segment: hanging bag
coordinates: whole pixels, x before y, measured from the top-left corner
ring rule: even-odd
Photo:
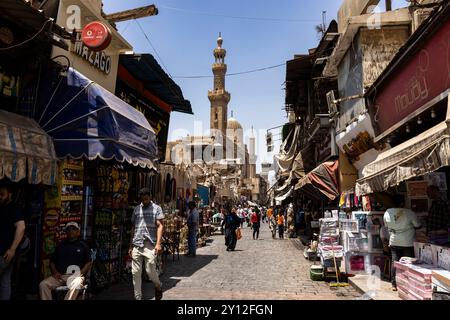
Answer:
[[[237,240],[240,240],[242,237],[242,233],[240,228],[236,229],[236,234]]]

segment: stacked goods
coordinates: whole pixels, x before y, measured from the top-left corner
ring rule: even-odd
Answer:
[[[444,270],[440,270],[442,271],[433,271],[432,274],[432,286],[435,292],[450,294],[450,271]]]
[[[408,264],[400,262],[395,262],[396,274],[396,279],[399,296],[405,300],[432,300],[432,277],[433,271],[443,270],[441,268],[426,264]]]
[[[340,265],[343,255],[343,246],[338,245],[339,241],[338,218],[324,218],[319,220],[320,230],[320,236],[318,250],[322,264],[326,268],[330,267],[334,267],[334,258],[338,267]]]
[[[323,244],[319,245],[319,252],[321,260],[322,265],[327,268],[332,267],[334,267],[334,262],[336,259],[336,266],[339,267],[341,263],[341,261],[344,255],[343,246],[337,245],[321,245]]]

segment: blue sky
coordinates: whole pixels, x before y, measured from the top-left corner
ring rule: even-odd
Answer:
[[[194,121],[202,121],[204,130],[209,129],[209,115],[210,105],[206,92],[212,88],[213,78],[193,79],[181,79],[176,77],[183,76],[212,75],[211,66],[214,60],[212,51],[217,45],[216,40],[220,31],[224,40],[223,46],[227,51],[228,73],[234,73],[282,64],[293,58],[294,54],[307,53],[307,49],[316,47],[319,39],[314,27],[322,22],[322,11],[327,11],[327,22],[335,19],[342,0],[283,0],[273,1],[251,0],[129,0],[125,1],[103,0],[105,12],[110,13],[151,4],[155,4],[159,10],[159,15],[138,20],[158,54],[159,58],[135,21],[118,23],[119,32],[134,46],[135,53],[151,53],[173,78],[181,88],[186,99],[190,100],[195,116],[172,112],[169,140],[180,138],[180,127],[194,133]],[[287,121],[284,106],[284,93],[283,86],[286,68],[284,66],[257,73],[227,77],[226,86],[232,97],[229,107],[246,130],[253,126],[260,131],[281,125]],[[267,154],[264,145],[265,141],[260,141],[258,152],[259,161],[264,160],[272,161],[273,155]],[[394,0],[394,7],[403,4],[404,0]],[[230,17],[269,18],[267,19],[243,19]]]

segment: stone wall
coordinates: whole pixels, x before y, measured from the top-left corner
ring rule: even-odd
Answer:
[[[362,64],[363,62],[363,87],[366,88],[372,85],[391,61],[408,39],[410,34],[409,28],[405,26],[406,27],[398,27],[378,29],[371,30],[367,29],[361,29],[360,34],[360,46],[363,53]]]

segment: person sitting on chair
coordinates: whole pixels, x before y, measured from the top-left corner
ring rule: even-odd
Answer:
[[[65,300],[76,300],[80,288],[83,284],[84,278],[90,270],[92,264],[91,260],[90,251],[86,244],[79,240],[80,230],[78,223],[74,222],[69,222],[66,226],[65,231],[68,238],[58,245],[50,261],[50,267],[52,276],[45,279],[39,285],[40,296],[42,300],[52,300],[52,290],[67,284],[69,290],[65,297]]]

